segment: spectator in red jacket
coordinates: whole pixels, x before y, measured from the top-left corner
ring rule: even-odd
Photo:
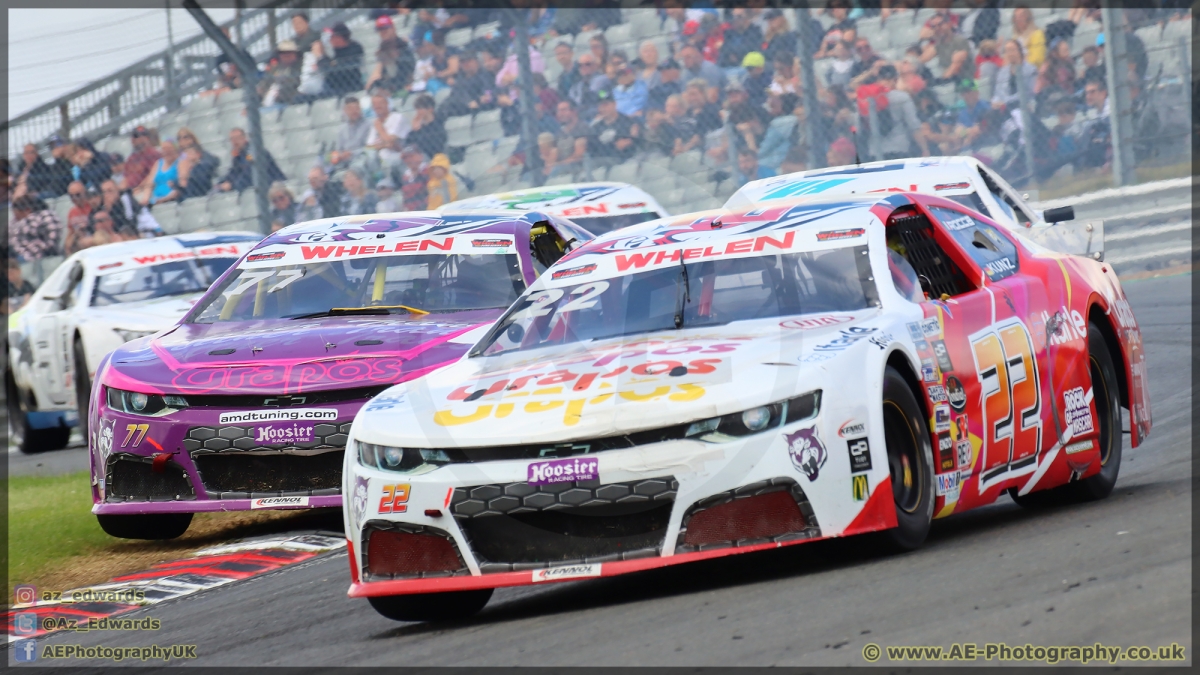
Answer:
[[[143,126],[137,126],[132,133],[131,138],[134,152],[126,159],[124,169],[124,179],[125,187],[131,189],[140,186],[155,164],[161,158],[161,154],[157,149],[157,138],[153,131]]]

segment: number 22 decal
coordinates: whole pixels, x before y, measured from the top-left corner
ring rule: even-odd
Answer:
[[[149,424],[126,424],[127,434],[122,443],[121,448],[130,447],[130,441],[133,440],[132,447],[138,447],[147,434],[149,428]]]
[[[979,487],[981,493],[988,487],[1002,480],[1034,471],[1041,446],[1042,407],[1039,371],[1028,329],[1019,319],[1013,318],[987,328],[970,337],[970,341],[980,385],[983,410],[983,443]]]
[[[383,485],[383,493],[379,504],[378,513],[403,513],[407,511],[407,503],[409,499],[410,491],[410,484],[397,484],[393,485]]]

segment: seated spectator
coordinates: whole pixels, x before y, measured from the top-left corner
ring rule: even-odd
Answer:
[[[79,250],[107,244],[136,239],[136,235],[118,232],[114,228],[114,220],[108,212],[101,210],[93,214],[90,225],[90,234],[83,236],[79,241]]]
[[[826,76],[828,86],[843,89],[848,85],[851,78],[850,73],[856,62],[852,55],[847,42],[838,41],[832,45],[830,50],[831,64]]]
[[[891,131],[881,130],[880,149],[886,159],[898,159],[913,156],[913,149],[919,150],[922,156],[929,156],[929,150],[925,139],[921,132],[921,124],[917,114],[915,103],[909,94],[896,88],[898,77],[897,69],[889,64],[878,68],[878,82],[885,94],[887,102],[886,110],[891,121]]]
[[[589,52],[596,59],[599,70],[604,73],[608,65],[610,55],[607,41],[603,33],[592,36],[589,40]]]
[[[82,238],[90,234],[89,221],[93,208],[88,198],[86,187],[80,181],[74,181],[69,185],[67,193],[72,204],[67,216],[67,231],[64,238],[64,244],[65,255],[72,255],[83,248],[79,243]]]
[[[582,81],[583,77],[580,72],[578,63],[575,62],[573,49],[570,42],[561,39],[554,47],[554,57],[561,71],[556,86],[561,97],[568,97],[567,92]]]
[[[773,74],[767,70],[764,56],[760,52],[754,51],[747,54],[743,59],[742,66],[745,71],[745,75],[741,82],[747,93],[749,101],[753,106],[760,107],[766,103],[769,88],[773,79]]]
[[[595,93],[605,86],[608,81],[600,68],[598,59],[589,52],[581,55],[575,67],[578,77],[570,79],[571,83],[569,87],[563,88],[560,82],[560,94],[563,98],[570,99],[584,116],[594,116],[596,98]]]
[[[217,186],[220,191],[241,191],[253,186],[253,167],[255,160],[249,148],[249,143],[244,131],[240,128],[235,128],[230,131],[231,153],[232,159],[230,169]],[[268,181],[285,181],[286,177],[276,164],[269,152],[264,149]]]
[[[779,56],[785,56],[791,61],[798,52],[798,43],[796,34],[790,28],[786,18],[781,9],[773,8],[766,11],[763,15],[764,19],[767,23],[767,30],[765,31],[761,51],[768,62],[774,63]]]
[[[733,142],[738,150],[749,149],[757,155],[759,146],[765,134],[766,128],[760,113],[748,104],[744,98],[727,107],[728,123],[733,129]]]
[[[320,41],[313,42],[312,51],[319,57],[318,66],[324,78],[324,87],[322,95],[326,97],[338,97],[362,89],[362,70],[364,51],[361,44],[351,39],[350,29],[343,23],[337,23],[331,28],[330,45],[333,53],[327,55]]]
[[[1035,87],[1038,104],[1044,104],[1053,98],[1064,96],[1073,96],[1075,92],[1075,67],[1070,45],[1066,40],[1060,38],[1053,41],[1047,58],[1039,69]]]
[[[473,52],[465,52],[459,56],[459,73],[449,94],[443,102],[438,112],[444,118],[465,115],[494,106],[494,99],[492,93],[495,88],[494,78],[490,78],[482,72],[477,54]]]
[[[437,153],[431,159],[428,166],[427,192],[428,196],[427,209],[436,209],[458,199],[459,189],[457,179],[453,174],[448,156],[442,153]]]
[[[561,173],[572,173],[578,170],[581,166],[588,149],[588,140],[591,134],[591,127],[581,119],[574,103],[570,98],[559,101],[556,111],[556,117],[560,130],[556,137],[556,167],[561,167]]]
[[[277,45],[277,56],[268,63],[266,70],[258,85],[258,91],[263,107],[284,106],[291,104],[296,98],[300,84],[302,63],[299,49],[294,41],[284,40]]]
[[[761,29],[752,22],[752,18],[749,8],[735,7],[729,11],[730,21],[724,26],[722,43],[719,50],[717,65],[728,70],[738,70],[742,65],[742,61],[748,53],[759,50],[762,46],[763,36]]]
[[[114,230],[124,235],[140,236],[139,227],[139,216],[143,207],[134,199],[130,190],[122,191],[117,183],[111,179],[101,184],[101,209],[108,213],[114,222]]]
[[[17,184],[19,188],[23,187],[22,194],[30,194],[44,199],[55,197],[55,185],[56,179],[51,168],[41,157],[35,144],[29,143],[24,146],[21,158],[17,166],[18,173]]]
[[[698,78],[703,80],[707,86],[717,87],[723,90],[727,79],[725,73],[713,63],[703,59],[700,51],[693,45],[685,45],[680,49],[679,56],[683,69],[682,77],[689,82]]]
[[[858,157],[856,149],[851,139],[841,135],[830,144],[826,157],[827,165],[831,167],[840,166],[844,166],[858,163]]]
[[[413,118],[408,133],[405,138],[406,142],[416,146],[422,153],[432,156],[444,151],[447,135],[444,126],[444,122],[435,111],[435,103],[433,97],[427,94],[421,94],[415,99]]]
[[[769,92],[781,95],[786,94],[799,94],[801,90],[797,69],[795,65],[796,59],[784,52],[776,55],[773,65],[774,71],[772,82],[768,88]]]
[[[284,182],[277,181],[272,183],[268,191],[268,199],[270,206],[270,211],[269,215],[272,233],[297,222],[297,207],[294,196],[290,190]]]
[[[399,151],[410,130],[409,123],[400,112],[391,110],[390,101],[386,94],[378,91],[371,96],[372,109],[375,115],[366,142],[366,147],[376,151],[381,164],[385,167],[395,166],[400,160]]]
[[[897,69],[898,77],[897,89],[904,91],[914,96],[926,89],[927,83],[936,81],[935,77],[921,62],[918,56],[907,54],[906,58],[896,61],[894,65]]]
[[[428,179],[427,164],[423,154],[415,146],[405,146],[401,153],[401,165],[393,171],[394,179],[398,178],[397,183],[403,198],[404,211],[417,211],[426,210],[428,200],[427,183]]]
[[[535,113],[537,120],[536,129],[538,133],[545,132],[557,134],[559,127],[553,116],[560,98],[556,90],[551,87],[543,73],[535,73],[532,78],[535,97]]]
[[[1012,38],[1019,42],[1027,62],[1036,68],[1046,59],[1046,44],[1044,32],[1036,26],[1032,13],[1027,5],[1018,5],[1014,10],[1012,16],[1012,23],[1013,29]]]
[[[342,197],[340,212],[344,216],[364,215],[377,212],[377,198],[374,192],[368,189],[360,172],[353,167],[344,171],[342,179],[342,184],[345,191]]]
[[[707,86],[703,79],[696,79],[687,83],[683,96],[687,115],[695,120],[697,133],[704,137],[710,132],[721,128],[723,124],[720,107],[708,101],[707,96]]]
[[[860,78],[866,74],[871,74],[876,63],[882,58],[874,52],[868,38],[860,37],[854,41],[854,53],[855,63],[852,67],[849,74],[850,80],[848,88],[854,89],[861,83]]]
[[[645,83],[648,91],[659,85],[660,79],[658,68],[662,61],[654,42],[647,40],[640,44],[637,58],[634,63],[638,78]]]
[[[773,94],[768,97],[767,110],[773,116],[758,148],[758,163],[765,169],[775,172],[779,170],[790,148],[798,143],[807,145],[807,135],[800,121],[804,118],[804,109],[800,98],[793,95],[782,96]]]
[[[980,81],[994,82],[996,73],[1004,64],[1004,59],[1000,56],[996,40],[987,39],[980,42],[975,60],[975,80]]]
[[[36,289],[28,280],[24,279],[20,266],[20,262],[16,257],[9,255],[8,260],[7,274],[8,278],[8,293],[7,298],[9,303],[8,312],[14,312],[26,303]]]
[[[1034,93],[1035,80],[1037,73],[1036,67],[1025,60],[1023,48],[1018,41],[1011,39],[1006,42],[1004,47],[1005,65],[997,70],[993,91],[992,103],[994,108],[1001,109],[1005,108],[1012,109],[1018,107],[1020,99],[1018,80],[1023,80],[1027,91],[1027,96],[1032,100]]]
[[[930,67],[935,77],[933,84],[955,81],[970,75],[970,45],[966,39],[955,32],[954,25],[941,14],[935,14],[927,23],[926,28],[922,30],[922,39],[927,41],[921,53],[920,59],[922,63],[930,64],[936,60],[936,68]]]
[[[320,36],[316,30],[312,30],[307,12],[301,11],[294,12],[290,19],[294,34],[293,40],[297,46],[298,50],[302,53],[310,51],[312,43],[320,41]]]
[[[174,141],[166,140],[160,144],[161,157],[154,165],[141,184],[134,190],[134,194],[138,199],[139,203],[150,206],[162,202],[177,201],[182,195],[180,170],[183,163],[178,146]]]
[[[616,74],[617,83],[613,90],[613,95],[617,105],[617,109],[622,115],[640,119],[647,104],[648,91],[644,82],[638,79],[634,71],[629,66],[624,66]]]
[[[131,139],[133,151],[125,161],[124,172],[125,189],[134,189],[140,186],[162,156],[157,147],[157,139],[155,134],[144,126],[137,126],[131,134]]]
[[[336,141],[329,157],[330,164],[337,167],[345,167],[367,144],[367,140],[372,128],[372,122],[364,118],[360,101],[357,96],[350,95],[343,98],[343,123],[339,129]]]
[[[84,138],[75,143],[70,156],[72,179],[81,181],[88,189],[98,190],[99,184],[111,176],[111,167],[106,154],[98,152],[89,139]]]
[[[1105,66],[1102,61],[1102,57],[1099,48],[1092,46],[1088,46],[1083,49],[1080,55],[1081,67],[1081,72],[1076,81],[1075,87],[1076,91],[1082,91],[1088,80],[1106,80],[1106,75]]]
[[[759,165],[757,153],[749,148],[738,152],[738,168],[742,182],[746,182],[766,178],[772,177],[776,174],[768,168]]]
[[[296,222],[332,217],[341,215],[341,203],[344,190],[340,182],[329,180],[329,176],[323,166],[315,165],[309,171],[308,176],[309,188],[302,193],[299,199],[299,206],[296,213]]]
[[[986,129],[986,121],[991,109],[987,103],[981,100],[980,93],[974,81],[970,80],[961,80],[955,88],[960,97],[963,104],[957,115],[957,132],[961,137],[963,147],[975,147],[976,143],[983,135]]]
[[[668,98],[665,108],[666,123],[669,125],[672,144],[669,155],[678,155],[699,147],[702,142],[702,138],[697,121],[689,114],[682,96],[674,95]]]
[[[848,49],[853,45],[857,38],[856,20],[850,17],[851,8],[849,0],[830,0],[826,9],[835,22],[824,33],[818,53],[814,58],[822,58],[822,55],[830,55],[834,46],[839,42],[845,42]]]
[[[211,190],[220,165],[219,158],[202,148],[194,133],[188,127],[182,127],[178,133],[178,144],[184,155],[184,160],[188,167],[186,176],[181,176],[181,183],[183,187],[182,198],[187,198],[207,195]]]
[[[673,59],[668,59],[659,64],[656,70],[657,82],[647,91],[647,109],[661,111],[665,106],[666,101],[670,96],[682,94],[683,88],[680,80],[681,72],[680,65]]]
[[[9,244],[11,252],[17,254],[20,262],[33,262],[48,256],[59,255],[59,242],[63,227],[44,201],[32,195],[26,195],[15,199],[12,204],[13,218],[9,225]]]
[[[426,84],[426,92],[435,93],[440,89],[452,87],[456,80],[459,69],[458,50],[447,47],[445,43],[447,30],[442,28],[432,32],[430,43],[430,59],[433,77]],[[540,61],[540,52],[537,53]]]
[[[387,213],[402,211],[402,204],[394,197],[395,183],[388,177],[384,177],[377,182],[375,190],[378,200],[376,207],[379,213]]]
[[[954,123],[956,117],[951,110],[945,110],[935,95],[931,91],[927,90],[912,97],[914,102],[921,125],[921,134],[929,145],[931,154],[944,155],[953,155],[958,153],[961,145],[961,140],[956,131]]]
[[[591,2],[586,2],[575,5],[567,5],[559,7],[554,19],[553,30],[561,35],[574,34],[584,31],[599,29],[604,29],[622,22],[620,8],[615,4]]]
[[[590,125],[591,133],[588,146],[589,155],[600,164],[613,165],[632,158],[637,149],[636,144],[639,133],[639,127],[636,121],[619,113],[615,99],[611,91],[603,90],[598,93],[597,116]]]
[[[979,46],[986,40],[995,41],[1000,23],[998,3],[993,0],[971,0],[973,7],[967,15],[959,21],[959,32],[963,35],[968,37],[972,44]]]
[[[393,92],[403,91],[411,85],[413,72],[416,62],[416,57],[406,41],[396,35],[392,19],[387,16],[380,16],[375,23],[375,30],[380,34],[381,42],[376,54],[376,63],[367,81],[366,89],[369,91],[377,85]]]

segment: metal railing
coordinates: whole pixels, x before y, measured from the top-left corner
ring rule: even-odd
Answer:
[[[213,62],[220,52],[212,40],[202,34],[173,45],[172,49],[158,53],[10,120],[0,128],[7,133],[9,155],[17,155],[26,143],[41,143],[56,133],[69,137],[85,136],[95,139],[128,131],[140,124],[151,122],[166,112],[173,110],[211,85],[217,77]],[[334,0],[314,3],[308,0],[279,0],[267,6],[243,12],[239,18],[222,24],[236,36],[240,25],[244,48],[259,63],[266,62],[278,41],[293,36],[289,10],[304,9],[309,13],[312,28],[317,31],[339,21],[345,21],[361,12],[359,0]]]

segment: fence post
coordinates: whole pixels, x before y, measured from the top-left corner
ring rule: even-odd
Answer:
[[[176,87],[174,73],[175,67],[173,35],[170,0],[165,0],[167,32],[167,46],[164,63],[166,106],[168,111],[173,111],[179,107],[180,97]]]
[[[537,143],[537,133],[534,125],[535,117],[533,84],[529,52],[530,43],[527,26],[528,16],[523,14],[521,9],[512,9],[515,27],[515,54],[517,58],[520,91],[519,102],[522,120],[522,133],[525,143],[525,165],[531,176],[533,186],[541,186],[544,181]]]
[[[1128,66],[1124,25],[1124,12],[1114,9],[1110,3],[1102,3],[1101,7],[1105,54],[1104,58],[1108,93],[1109,119],[1113,157],[1112,167],[1114,187],[1134,183],[1135,177],[1132,147],[1132,107],[1128,84]]]
[[[270,218],[267,194],[269,186],[266,163],[266,151],[262,136],[260,112],[261,101],[257,91],[260,76],[254,61],[245,51],[233,44],[199,6],[195,0],[183,0],[183,5],[200,25],[203,30],[237,66],[243,77],[243,91],[248,122],[248,135],[254,160],[252,164],[253,185],[255,190],[260,231],[264,234],[270,233]]]
[[[1037,181],[1035,167],[1035,161],[1033,129],[1033,110],[1028,89],[1028,84],[1024,75],[1024,60],[1019,69],[1014,75],[1017,79],[1018,97],[1021,115],[1023,146],[1024,155],[1027,167],[1028,179],[1027,185],[1037,188]]]
[[[59,105],[60,120],[61,134],[64,139],[69,139],[70,137],[71,127],[68,102],[64,102]]]
[[[881,146],[882,140],[879,130],[879,121],[876,108],[876,103],[874,98],[868,98],[867,102],[868,110],[868,118],[869,130],[867,147],[869,161],[879,160],[882,156]]]
[[[814,49],[810,42],[810,28],[812,20],[807,0],[799,0],[795,6],[797,21],[796,31],[798,38],[800,73],[802,81],[804,105],[808,130],[808,142],[809,148],[808,169],[824,168],[826,158],[823,150],[825,146],[825,136],[817,96],[817,85],[812,56]]]

